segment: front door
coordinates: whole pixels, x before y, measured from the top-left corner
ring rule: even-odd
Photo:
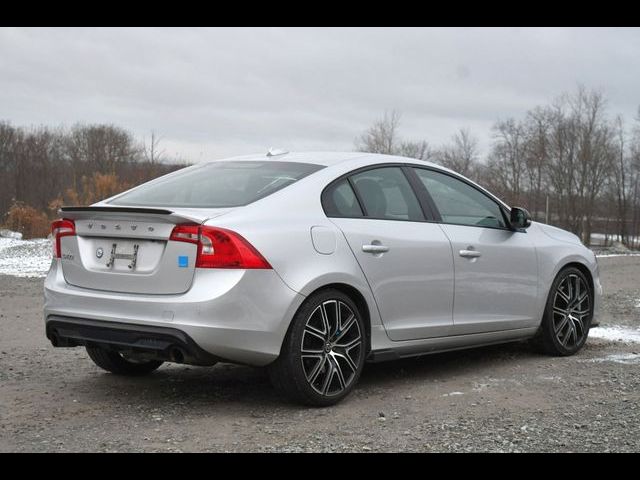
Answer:
[[[503,211],[497,202],[475,187],[451,175],[427,169],[416,168],[415,172],[426,188],[440,215],[442,229],[452,245],[455,275],[455,287],[453,317],[453,333],[457,335],[505,330],[535,326],[540,322],[537,317],[537,258],[535,249],[526,231],[514,231],[508,225]]]

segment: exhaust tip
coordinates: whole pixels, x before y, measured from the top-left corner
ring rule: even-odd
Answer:
[[[184,354],[181,349],[177,347],[174,347],[170,349],[169,354],[170,360],[176,363],[183,363],[184,361]]]

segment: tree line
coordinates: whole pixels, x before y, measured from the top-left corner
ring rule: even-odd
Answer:
[[[0,223],[9,228],[21,231],[27,236],[45,236],[51,219],[61,204],[89,204],[127,189],[133,186],[184,166],[184,162],[168,158],[160,146],[160,139],[152,132],[150,142],[139,141],[130,132],[113,125],[77,125],[69,129],[42,127],[30,128],[16,127],[5,121],[0,121]]]
[[[605,240],[617,240],[631,248],[640,248],[640,110],[631,125],[626,124],[621,115],[610,117],[604,92],[580,86],[574,92],[561,95],[549,104],[535,107],[520,118],[507,118],[496,121],[491,130],[491,148],[481,157],[478,139],[465,129],[459,130],[447,144],[434,148],[425,140],[408,142],[399,136],[400,115],[397,111],[387,112],[354,141],[356,150],[406,156],[430,161],[452,169],[483,185],[510,204],[527,208],[535,220],[555,225],[573,232],[589,244],[594,233],[605,235]]]
[[[574,92],[561,95],[548,105],[536,106],[521,117],[496,120],[491,130],[491,145],[487,154],[481,155],[478,140],[468,129],[460,129],[447,144],[434,147],[427,140],[411,141],[402,138],[399,130],[401,115],[397,111],[387,112],[354,140],[356,150],[403,156],[431,161],[452,169],[483,185],[510,204],[526,207],[535,220],[555,225],[573,232],[589,244],[593,233],[606,234],[605,238],[618,240],[632,248],[640,248],[640,108],[637,117],[628,125],[622,116],[611,116],[603,92],[579,87]],[[137,140],[129,131],[113,125],[77,125],[71,128],[19,127],[0,121],[0,225],[23,232],[27,236],[44,236],[58,207],[63,204],[89,204],[186,165],[185,161],[167,157],[160,145],[161,141],[153,132],[149,142]]]

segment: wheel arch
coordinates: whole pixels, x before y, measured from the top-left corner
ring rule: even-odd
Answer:
[[[588,265],[576,259],[573,259],[559,265],[548,283],[545,295],[540,299],[543,301],[540,312],[540,320],[542,321],[547,302],[551,293],[551,287],[560,274],[565,270],[569,268],[576,268],[582,272],[586,277],[593,296],[594,296],[594,303],[596,292],[595,293],[593,273]]]
[[[594,286],[595,281],[593,272],[588,265],[578,260],[573,259],[558,266],[557,270],[554,275],[551,282],[545,298],[545,309],[542,315],[540,325],[533,339],[534,344],[544,352],[556,356],[565,356],[574,354],[583,346],[587,336],[584,332],[584,327],[580,319],[581,324],[582,338],[579,345],[576,344],[574,349],[570,349],[562,341],[557,338],[558,333],[555,329],[553,317],[550,310],[546,310],[553,305],[552,295],[555,293],[552,288],[559,280],[561,275],[569,269],[577,270],[582,273],[586,280],[591,293],[591,299],[590,303],[591,311],[591,323],[595,312],[596,292]],[[560,341],[560,346],[556,345]]]
[[[359,311],[363,316],[363,321],[365,329],[366,344],[365,355],[368,354],[371,349],[371,313],[367,302],[364,296],[357,288],[345,283],[332,283],[316,289],[312,294],[322,290],[331,289],[337,290],[348,296],[356,305]]]
[[[576,268],[582,272],[588,280],[589,284],[592,294],[594,294],[594,282],[592,273],[588,266],[582,263],[576,261],[572,261],[562,266],[557,273],[553,280],[564,270],[571,267]]]
[[[553,283],[564,270],[571,267],[576,268],[582,272],[586,277],[595,300],[596,293],[593,266],[589,264],[589,260],[571,252],[571,254],[558,258],[550,255],[546,262],[539,262],[539,292],[538,317],[541,323],[544,314]]]
[[[550,288],[553,282],[563,270],[571,267],[576,268],[585,274],[589,282],[589,285],[593,292],[594,286],[594,265],[591,265],[588,259],[572,253],[572,254],[563,256],[559,258],[555,258],[551,257],[546,263],[547,267],[541,265],[542,280],[548,283],[548,288],[546,289],[545,302],[550,290]],[[545,274],[545,269],[547,273]]]

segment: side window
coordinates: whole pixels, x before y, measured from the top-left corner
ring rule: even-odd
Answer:
[[[326,215],[330,217],[362,217],[363,213],[355,195],[350,185],[345,179],[332,185],[324,191],[322,198],[322,204]]]
[[[351,179],[363,204],[366,216],[381,219],[421,221],[425,219],[419,203],[405,175],[399,167],[382,167],[353,175]]]
[[[443,222],[452,224],[500,228],[506,228],[506,223],[501,210],[497,203],[475,188],[449,175],[425,169],[414,169],[435,203],[441,215]]]

